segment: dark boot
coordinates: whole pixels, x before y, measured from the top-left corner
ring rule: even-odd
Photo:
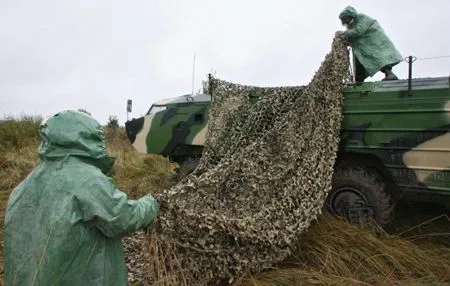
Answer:
[[[355,75],[355,82],[358,83],[363,83],[364,81],[367,77],[366,71],[365,69],[356,57],[354,57]]]

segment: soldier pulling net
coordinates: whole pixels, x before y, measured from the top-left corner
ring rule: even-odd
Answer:
[[[292,253],[299,236],[320,213],[331,184],[334,163],[339,142],[343,100],[341,90],[345,81],[349,79],[349,60],[347,48],[341,34],[337,33],[333,41],[331,50],[308,86],[266,88],[234,84],[211,77],[207,86],[212,96],[208,133],[202,159],[196,170],[170,189],[154,196],[160,201],[160,211],[146,240],[146,249],[150,259],[149,276],[160,285],[200,285],[215,284],[238,277],[248,271],[255,272],[263,270],[285,259]],[[259,101],[255,103],[251,100],[254,95],[259,96]]]

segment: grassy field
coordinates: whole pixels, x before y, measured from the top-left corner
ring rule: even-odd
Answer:
[[[394,224],[384,230],[374,225],[359,227],[350,225],[341,219],[324,214],[300,237],[297,250],[293,256],[275,268],[262,273],[250,274],[235,281],[234,286],[247,285],[450,285],[450,222],[444,208],[434,205],[412,204],[404,203],[397,208]],[[160,156],[137,154],[127,140],[123,128],[106,128],[110,153],[118,158],[111,174],[120,188],[127,192],[131,198],[137,198],[149,192],[154,193],[175,184],[175,170],[177,166]],[[4,118],[0,123],[0,210],[1,222],[0,237],[3,237],[4,210],[10,191],[24,179],[37,162],[37,149],[39,142],[37,130],[41,117]],[[3,278],[3,248],[1,248],[1,258],[0,269]]]

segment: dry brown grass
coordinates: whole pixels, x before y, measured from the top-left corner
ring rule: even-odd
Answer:
[[[185,277],[190,273],[184,269],[183,269],[177,258],[176,253],[172,249],[173,241],[161,240],[155,231],[150,230],[148,236],[150,239],[144,242],[144,247],[143,249],[148,256],[148,277],[145,279],[156,286],[187,285]]]
[[[438,236],[445,240],[450,238],[448,231],[450,223],[448,218],[442,217],[438,220],[426,222],[421,229],[432,223],[437,224],[433,231],[437,230],[443,233],[432,233],[416,232],[417,228],[405,232],[401,235],[391,235],[374,226],[363,228],[349,225],[345,221],[324,214],[301,236],[297,251],[289,260],[281,264],[276,268],[257,274],[250,274],[234,282],[234,286],[249,285],[391,285],[450,285],[450,248],[431,239]],[[159,156],[139,154],[130,146],[122,128],[106,130],[111,154],[118,158],[111,173],[120,188],[128,192],[131,198],[135,198],[147,193],[158,192],[174,183],[174,169],[176,165]],[[37,162],[38,136],[34,131],[29,131],[28,135],[23,139],[20,134],[28,134],[17,132],[14,140],[21,142],[17,146],[9,145],[0,150],[0,173],[1,237],[3,229],[4,210],[10,191],[25,178]],[[166,276],[161,271],[180,272],[175,256],[162,257],[158,253],[159,244],[171,242],[153,240],[146,244],[146,252],[155,253],[149,264],[149,274],[155,275],[159,271],[159,277]],[[158,285],[177,285],[176,281],[159,281]],[[20,120],[16,123],[7,123],[14,128],[20,128]],[[0,126],[0,133],[6,130]]]
[[[389,234],[374,224],[363,226],[350,225],[342,219],[323,213],[316,222],[299,239],[298,248],[291,258],[274,268],[257,274],[249,274],[234,281],[233,286],[244,286],[249,285],[258,286],[281,285],[285,286],[304,285],[450,285],[450,247],[433,243],[417,244],[412,240],[402,236]],[[170,286],[187,284],[177,280],[190,274],[187,270],[181,268],[174,253],[161,252],[160,249],[170,249],[170,242],[159,240],[157,235],[149,235],[152,239],[145,244],[144,251],[151,254],[149,260],[148,279],[153,285]],[[449,224],[448,220],[442,222]],[[155,281],[157,277],[163,278]]]
[[[450,248],[434,244],[418,245],[403,237],[388,234],[375,225],[365,228],[350,225],[342,219],[333,217],[324,213],[314,225],[301,237],[296,254],[288,261],[279,266],[283,269],[276,269],[247,278],[236,285],[435,285],[441,283],[450,283]]]
[[[179,165],[170,162],[165,158],[159,155],[143,154],[137,153],[130,143],[123,128],[106,128],[105,131],[108,143],[108,148],[111,155],[116,157],[116,161],[110,174],[115,180],[119,188],[127,192],[130,198],[137,198],[149,193],[156,193],[173,184],[176,177],[175,169]]]

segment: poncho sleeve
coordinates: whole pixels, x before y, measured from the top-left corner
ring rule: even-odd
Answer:
[[[114,237],[121,236],[148,226],[155,217],[159,209],[158,203],[153,196],[147,195],[137,200],[129,200],[126,194],[117,188],[111,179],[105,177],[90,182],[87,189],[75,195],[77,202],[83,218],[83,222],[97,228],[107,237]]]

